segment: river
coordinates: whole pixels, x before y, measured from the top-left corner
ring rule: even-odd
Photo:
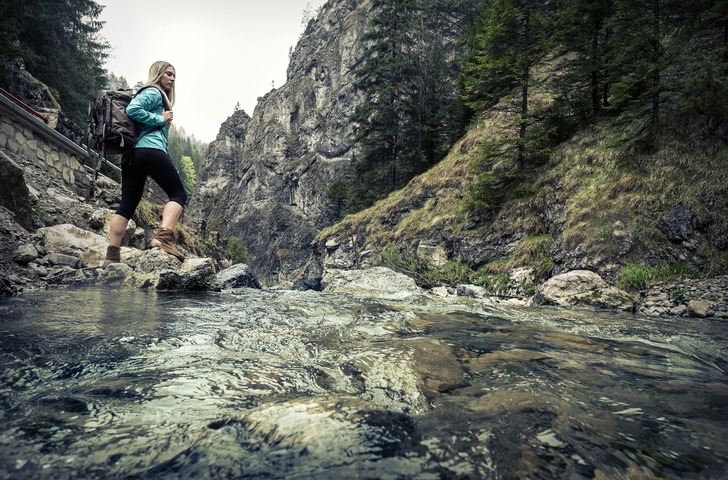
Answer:
[[[0,301],[0,479],[311,479],[638,479],[661,478],[719,479],[728,477],[728,322],[715,320],[665,319],[609,313],[501,306],[465,299],[440,299],[418,296],[368,298],[325,293],[244,289],[220,293],[172,293],[127,289],[84,288],[30,293]]]

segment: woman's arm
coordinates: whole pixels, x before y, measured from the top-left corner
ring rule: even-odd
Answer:
[[[146,88],[132,99],[126,109],[126,113],[131,119],[148,126],[157,126],[165,123],[165,118],[161,112],[162,100],[161,93],[155,88]],[[160,113],[155,112],[160,111]]]

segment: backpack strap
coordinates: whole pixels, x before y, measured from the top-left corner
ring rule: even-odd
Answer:
[[[142,135],[137,138],[136,143],[138,143],[141,139],[147,135],[160,130],[165,127],[166,123],[161,124],[163,125],[159,125],[151,129]],[[158,88],[153,85],[147,85],[140,88],[134,95],[135,98],[138,95],[144,90],[150,88]],[[165,99],[165,97],[160,91],[160,95],[162,99],[163,111],[168,111],[168,106]]]
[[[134,95],[134,97],[135,97],[140,94],[143,90],[150,88],[155,88],[159,90],[157,86],[151,85],[145,85],[140,88]],[[164,95],[163,95],[160,90],[160,95],[162,99],[163,107],[163,111],[168,111],[169,109]]]

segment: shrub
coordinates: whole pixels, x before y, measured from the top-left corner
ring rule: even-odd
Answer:
[[[671,291],[670,294],[670,299],[674,302],[679,304],[684,302],[688,300],[688,296],[684,289],[680,288]]]
[[[227,240],[227,253],[229,257],[233,264],[247,263],[248,259],[248,252],[247,247],[243,245],[239,237],[235,236],[230,236]]]
[[[439,285],[455,286],[464,283],[469,283],[474,273],[467,264],[457,261],[449,261],[441,266],[435,266],[429,259],[418,256],[415,249],[406,247],[388,246],[379,254],[378,263],[395,271],[412,277],[420,287],[428,288]]]

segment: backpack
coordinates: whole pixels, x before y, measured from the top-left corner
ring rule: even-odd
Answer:
[[[89,150],[95,150],[99,156],[99,167],[106,154],[115,155],[128,153],[140,139],[140,125],[126,115],[126,108],[132,99],[142,91],[151,86],[144,86],[135,93],[130,89],[113,90],[100,92],[92,101],[89,108],[88,121],[88,138],[87,145]],[[161,129],[165,125],[161,125],[146,133]]]

